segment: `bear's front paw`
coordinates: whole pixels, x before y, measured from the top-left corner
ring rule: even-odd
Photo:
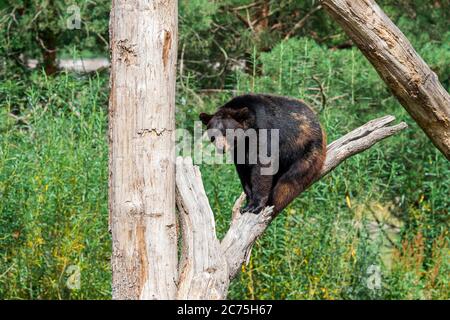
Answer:
[[[249,212],[255,214],[259,214],[264,208],[264,206],[262,205],[248,205],[243,208],[241,208],[241,214],[246,213],[244,212]]]
[[[257,205],[259,206],[255,206],[253,207],[248,211],[254,214],[258,214],[261,213],[261,212],[264,208],[266,206],[261,205]]]
[[[240,213],[242,214],[246,212],[250,212],[251,210],[254,206],[250,204],[248,204],[244,207],[240,208]]]

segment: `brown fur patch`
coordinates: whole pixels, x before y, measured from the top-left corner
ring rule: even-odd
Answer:
[[[313,139],[315,138],[316,134],[316,133],[311,126],[309,122],[304,121],[300,123],[299,130],[300,132],[297,138],[295,143],[299,146],[303,147],[304,146]]]
[[[323,141],[322,146],[314,149],[307,155],[307,157],[299,160],[280,178],[275,187],[272,194],[271,201],[274,206],[274,214],[278,214],[280,212],[301,193],[313,183],[320,174],[325,159],[326,147],[323,149],[325,138],[322,136]]]
[[[298,112],[292,112],[289,114],[293,117],[292,118],[300,122],[306,122],[308,119],[305,115],[297,113]]]
[[[274,213],[278,213],[292,201],[296,196],[296,195],[292,193],[295,192],[295,187],[291,182],[287,181],[288,182],[278,182],[276,186],[273,191],[272,203],[274,206]]]

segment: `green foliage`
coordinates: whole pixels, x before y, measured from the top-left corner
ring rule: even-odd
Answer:
[[[28,102],[28,111],[22,115],[23,121],[20,125],[9,114],[9,106],[2,106],[0,117],[0,218],[0,298],[60,299],[75,298],[108,298],[110,294],[110,245],[107,218],[107,146],[105,133],[106,129],[106,77],[76,78],[65,73],[54,79],[50,79],[41,74],[34,74],[36,80],[23,95]],[[68,268],[73,265],[81,269],[81,290],[68,290],[66,284],[69,275]]]
[[[179,15],[183,25],[185,25],[187,30],[186,30],[181,34],[187,39],[194,35],[190,28],[195,27],[195,30],[200,31],[206,31],[210,29],[213,21],[211,16],[216,13],[218,8],[218,3],[213,1],[203,0],[193,0],[195,1],[182,0],[179,4]]]

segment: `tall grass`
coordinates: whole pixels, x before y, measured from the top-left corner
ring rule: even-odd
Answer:
[[[9,115],[10,105],[1,108],[0,179],[0,297],[37,299],[54,298],[106,298],[110,296],[110,276],[109,265],[110,249],[107,222],[107,166],[106,121],[106,104],[105,77],[78,78],[64,74],[54,79],[48,79],[42,75],[37,75],[37,80],[24,94],[28,107],[22,115],[24,123],[19,124]],[[69,266],[77,267],[81,276],[81,290],[69,290],[66,282],[73,273]]]

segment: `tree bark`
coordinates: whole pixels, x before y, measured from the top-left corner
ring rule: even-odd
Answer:
[[[42,33],[38,35],[39,43],[40,43],[43,60],[42,62],[46,75],[50,76],[54,75],[57,71],[57,48],[56,44],[57,40],[53,30],[49,29],[45,29]]]
[[[177,50],[177,0],[151,1],[138,0],[131,2],[124,0],[113,0],[110,21],[110,38],[111,62],[109,116],[110,160],[109,171],[110,175],[109,196],[110,223],[113,250],[112,261],[112,294],[114,299],[174,299],[176,294],[177,266],[177,240],[175,206],[175,160],[174,135],[175,123],[174,119],[175,103],[175,70]]]
[[[438,149],[450,160],[450,96],[443,87],[435,74],[422,59],[412,46],[404,35],[373,0],[322,0],[321,3],[326,10],[344,30],[372,64],[402,105],[419,125]]]
[[[257,238],[263,234],[273,218],[271,207],[267,207],[258,215],[247,213],[242,214],[238,211],[245,199],[244,193],[237,201],[233,209],[230,227],[223,240],[219,241],[216,235],[214,217],[205,192],[198,167],[194,166],[191,159],[178,157],[177,161],[176,180],[177,200],[183,232],[183,248],[180,275],[178,285],[179,289],[177,297],[184,299],[226,299],[230,282],[238,273],[243,263],[248,259],[253,245]],[[404,122],[393,126],[388,126],[395,118],[391,116],[386,116],[369,122],[348,134],[328,145],[327,157],[319,179],[327,174],[348,158],[369,148],[378,142],[408,127]]]

